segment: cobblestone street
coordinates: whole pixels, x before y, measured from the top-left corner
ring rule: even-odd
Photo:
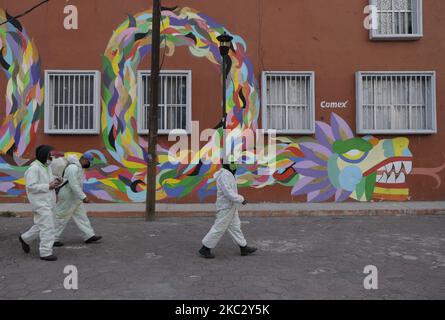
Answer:
[[[74,223],[70,224],[64,235],[65,247],[55,250],[59,260],[53,264],[38,260],[38,244],[34,242],[30,255],[23,254],[17,238],[32,224],[31,218],[0,218],[0,299],[434,299],[445,299],[445,215],[431,216],[324,217],[272,218],[243,218],[243,229],[251,245],[257,246],[259,250],[255,256],[241,257],[227,234],[215,251],[217,259],[208,261],[197,256],[201,239],[213,223],[211,218],[162,218],[150,224],[140,219],[128,219],[93,218],[92,222],[98,234],[105,236],[101,244],[84,245]],[[375,265],[378,269],[379,290],[366,291],[362,282],[366,276],[363,272],[366,265]],[[79,275],[79,289],[75,291],[66,290],[63,285],[66,275],[62,272],[67,265],[76,265]]]

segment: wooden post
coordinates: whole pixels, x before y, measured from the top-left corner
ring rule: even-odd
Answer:
[[[156,191],[157,157],[158,119],[159,78],[160,68],[160,31],[161,11],[160,0],[153,0],[152,39],[152,57],[150,85],[150,99],[149,124],[149,139],[147,173],[147,187],[146,210],[146,221],[154,221],[156,214]]]

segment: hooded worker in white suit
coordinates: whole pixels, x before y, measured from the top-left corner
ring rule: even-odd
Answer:
[[[53,212],[56,196],[54,191],[60,182],[59,180],[54,178],[49,167],[53,157],[51,153],[54,147],[43,145],[36,148],[36,159],[26,171],[24,175],[26,183],[26,192],[33,211],[34,225],[26,232],[19,237],[19,240],[25,253],[30,253],[30,243],[40,237],[40,244],[39,248],[41,260],[50,261],[56,261],[57,257],[53,255],[53,244],[55,240],[54,231],[54,216]]]
[[[253,253],[258,249],[247,246],[247,242],[241,229],[241,222],[239,217],[238,208],[242,205],[246,205],[247,202],[242,195],[238,194],[237,183],[235,175],[236,173],[236,168],[235,164],[224,164],[220,170],[214,175],[217,185],[217,193],[216,208],[217,212],[215,221],[209,232],[202,241],[203,247],[198,251],[205,259],[212,259],[216,256],[210,251],[215,248],[226,231],[228,231],[233,240],[240,248],[242,257]]]
[[[56,206],[54,210],[55,216],[55,247],[60,247],[64,245],[59,239],[71,218],[73,219],[83,235],[84,240],[87,244],[99,241],[103,237],[96,236],[88,217],[86,209],[84,204],[90,202],[87,196],[83,191],[84,169],[90,168],[93,157],[91,153],[86,153],[79,159],[74,155],[69,155],[66,159],[68,163],[62,174],[63,181],[58,191],[58,198]]]

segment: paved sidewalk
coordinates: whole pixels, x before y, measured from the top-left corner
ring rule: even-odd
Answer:
[[[200,245],[200,240],[214,221],[209,218],[162,218],[153,223],[147,223],[140,219],[91,219],[96,230],[105,240],[97,245],[84,245],[73,223],[69,225],[64,238],[66,247],[55,250],[60,259],[55,264],[38,260],[37,244],[33,244],[31,255],[24,255],[17,240],[17,235],[31,226],[31,218],[0,218],[0,299],[433,299],[445,299],[445,215],[431,216],[328,217],[260,218],[243,218],[243,228],[251,244],[260,247],[257,255],[249,257],[240,257],[237,249],[227,235],[215,252],[218,259],[208,262],[195,254]],[[368,265],[378,266],[380,290],[366,291],[363,286],[364,268]],[[63,286],[65,265],[76,265],[79,273],[79,291],[67,291]]]
[[[241,208],[242,214],[246,216],[275,216],[284,217],[307,216],[326,216],[351,215],[355,216],[359,215],[363,216],[376,215],[418,215],[441,214],[445,213],[445,201],[429,201],[427,202],[356,202],[334,203],[259,203],[249,204]],[[87,209],[92,215],[102,217],[106,216],[111,217],[141,217],[145,211],[145,204],[139,203],[111,203],[109,204],[87,204]],[[215,203],[173,204],[158,203],[157,209],[161,216],[180,217],[184,217],[213,216],[215,211]],[[29,204],[18,203],[16,204],[2,204],[0,210],[0,216],[6,212],[13,212],[19,216],[31,216],[31,208]]]

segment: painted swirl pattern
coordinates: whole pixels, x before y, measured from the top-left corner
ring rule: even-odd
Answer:
[[[330,123],[316,122],[316,136],[297,139],[283,136],[277,139],[276,153],[267,166],[260,164],[250,164],[246,161],[238,167],[238,180],[240,187],[262,188],[278,184],[291,188],[290,193],[294,196],[306,195],[309,202],[334,201],[344,201],[351,198],[359,201],[382,200],[408,200],[410,190],[403,179],[412,167],[412,154],[409,149],[409,140],[405,138],[382,140],[371,137],[356,138],[345,121],[333,112]],[[137,71],[142,61],[151,52],[152,11],[130,15],[113,33],[103,55],[101,105],[101,134],[104,144],[103,150],[75,150],[79,152],[89,151],[95,154],[94,169],[87,171],[85,187],[87,193],[101,200],[113,202],[145,202],[146,186],[147,141],[137,133],[138,112]],[[0,192],[7,196],[24,195],[23,173],[30,162],[22,156],[34,147],[36,133],[42,113],[43,87],[39,56],[36,48],[19,22],[13,21],[0,27],[0,63],[8,78],[6,94],[6,119],[2,122],[0,140]],[[171,155],[166,147],[158,146],[159,159],[157,179],[157,199],[175,198],[180,199],[194,194],[203,199],[215,193],[214,174],[220,166],[203,161],[202,156],[222,143],[216,133],[201,150],[198,155],[189,150],[175,156],[178,161],[169,161]],[[206,58],[215,68],[215,74],[220,73],[221,56],[219,52],[217,37],[224,32],[234,34],[209,17],[190,8],[179,8],[173,12],[164,10],[161,27],[162,43],[170,57],[177,47],[187,47],[195,58]],[[227,88],[227,126],[235,136],[249,129],[257,130],[260,107],[257,82],[252,65],[247,55],[247,45],[240,36],[235,35],[230,54]],[[0,8],[0,19],[8,19],[8,15]],[[215,102],[214,110],[220,110],[219,102]],[[243,159],[247,160],[251,155],[243,153]],[[105,151],[109,154],[112,164],[107,159]]]

